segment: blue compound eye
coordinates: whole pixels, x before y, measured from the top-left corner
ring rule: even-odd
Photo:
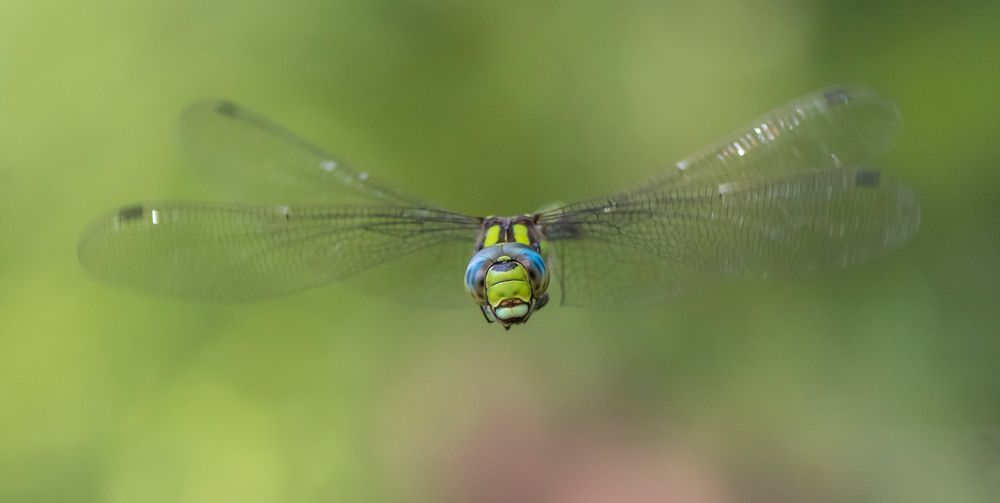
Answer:
[[[549,283],[549,275],[547,267],[543,258],[539,253],[532,248],[528,247],[524,247],[518,251],[516,260],[524,266],[529,276],[532,286],[533,294],[537,297],[546,291]]]
[[[482,250],[471,259],[467,267],[464,280],[466,292],[479,304],[482,305],[486,304],[486,290],[485,283],[486,275],[494,260],[488,254],[484,254]]]

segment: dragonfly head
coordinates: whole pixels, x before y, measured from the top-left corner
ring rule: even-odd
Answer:
[[[465,285],[468,293],[481,308],[488,322],[497,322],[509,329],[511,325],[525,323],[532,313],[543,306],[548,301],[546,291],[549,281],[548,270],[540,253],[532,247],[517,243],[504,243],[484,248],[475,254],[470,261],[465,276]]]

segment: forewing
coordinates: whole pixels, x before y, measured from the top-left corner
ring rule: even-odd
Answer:
[[[399,207],[339,206],[280,206],[162,202],[127,207],[93,223],[81,238],[78,249],[81,264],[93,275],[108,282],[158,294],[226,301],[259,300],[325,284],[407,255],[441,253],[450,257],[460,249],[468,251],[479,230],[479,219],[435,210]],[[454,271],[456,288],[460,289],[461,270]],[[431,274],[427,271],[413,271],[414,275]],[[407,277],[399,279],[405,287]]]
[[[670,186],[731,182],[744,179],[759,179],[765,177],[780,177],[803,171],[823,172],[832,169],[871,166],[871,161],[890,148],[899,123],[899,111],[893,103],[864,88],[835,87],[804,96],[760,117],[695,154],[679,162],[648,180],[632,191],[653,191]]]
[[[223,101],[208,101],[194,104],[183,113],[179,122],[179,142],[182,155],[186,161],[202,171],[221,193],[228,193],[235,201],[277,204],[318,204],[323,203],[336,204],[359,203],[427,207],[427,204],[377,181],[366,172],[353,168],[272,121],[232,103]]]

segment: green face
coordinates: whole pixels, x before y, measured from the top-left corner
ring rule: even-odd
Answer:
[[[485,284],[488,303],[499,320],[504,321],[522,318],[528,314],[532,292],[528,272],[521,264],[506,256],[502,256],[487,272]]]

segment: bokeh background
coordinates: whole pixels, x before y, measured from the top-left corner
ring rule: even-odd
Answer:
[[[995,502],[1000,495],[1000,155],[1000,2],[970,0],[942,5],[907,2],[709,0],[697,2],[246,1],[195,2],[2,0],[0,12],[0,501],[202,502],[367,501],[434,502],[734,502]],[[553,200],[571,201],[625,187],[788,99],[834,83],[867,85],[899,103],[904,129],[881,167],[917,190],[925,207],[922,230],[907,248],[882,261],[798,281],[710,285],[659,307],[624,313],[551,307],[510,333],[484,323],[477,310],[428,310],[336,285],[253,306],[222,306],[153,298],[96,284],[76,263],[76,238],[90,219],[133,201],[174,197],[200,177],[177,160],[172,141],[174,119],[188,102],[211,97],[228,98],[259,111],[388,181],[455,210],[477,214],[527,212]]]

